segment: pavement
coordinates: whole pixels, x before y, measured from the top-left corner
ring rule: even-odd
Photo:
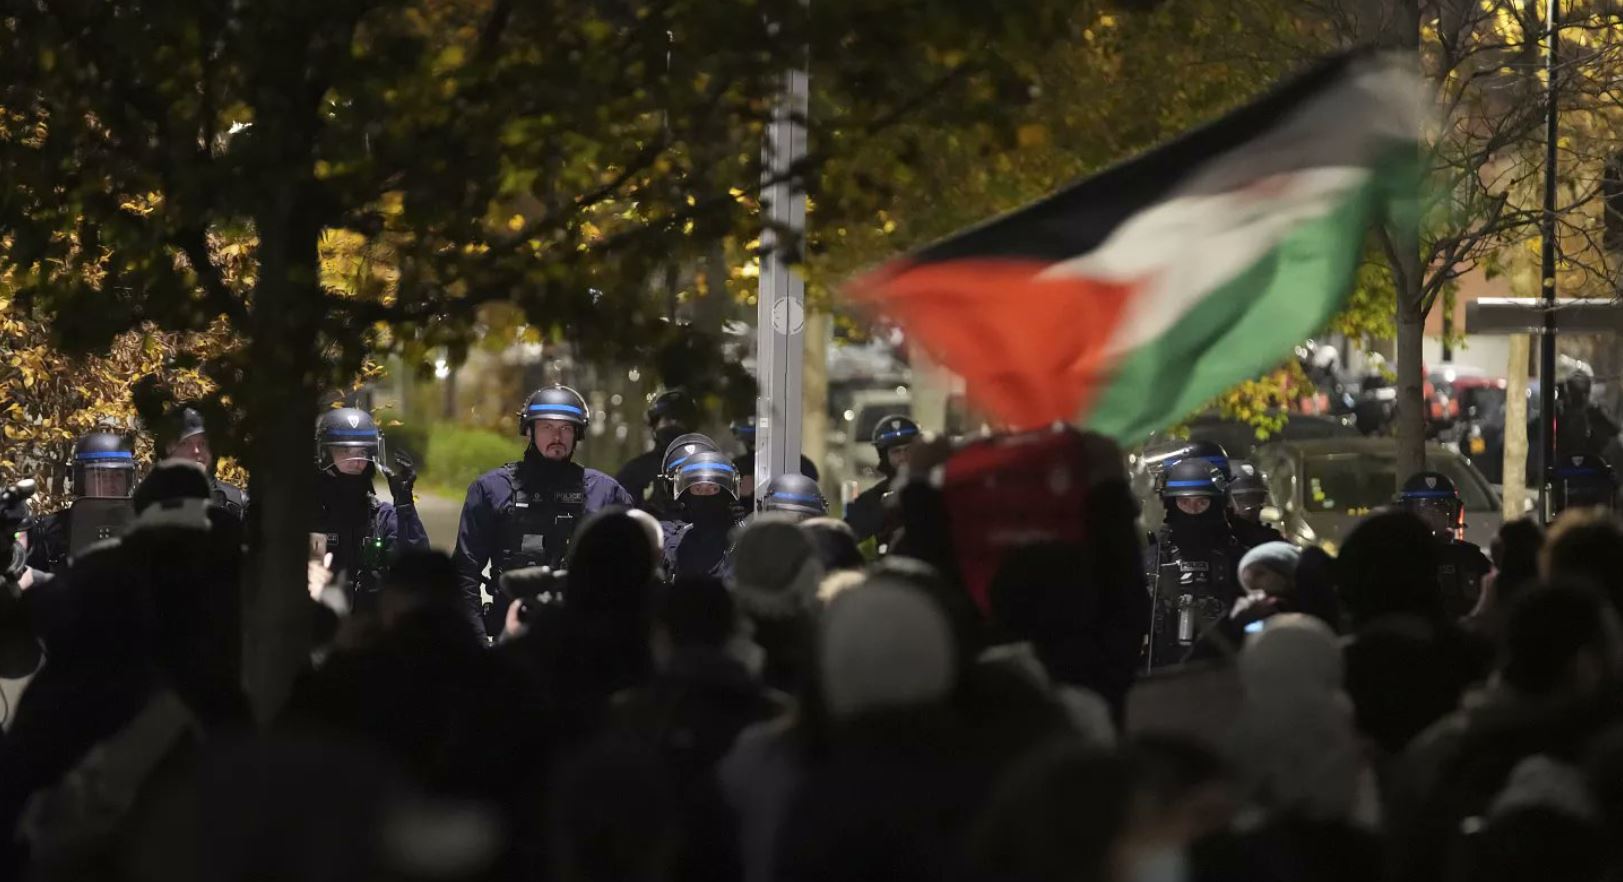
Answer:
[[[432,546],[436,549],[450,552],[455,548],[463,500],[419,490],[416,493],[416,507],[425,527]]]

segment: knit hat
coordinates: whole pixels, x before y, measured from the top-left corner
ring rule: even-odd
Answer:
[[[206,530],[211,525],[206,511],[212,490],[208,476],[202,467],[193,461],[175,458],[159,462],[134,491],[132,504],[138,518],[133,528],[171,526]]]
[[[764,513],[752,521],[740,534],[732,553],[732,586],[742,609],[752,617],[781,619],[794,616],[811,608],[824,573],[823,567],[810,541],[792,517]]]
[[[1242,557],[1238,570],[1242,584],[1246,584],[1245,574],[1248,567],[1259,566],[1276,573],[1293,584],[1301,553],[1300,549],[1290,543],[1275,541],[1262,544],[1253,548]],[[1245,585],[1248,589],[1253,586]]]
[[[946,697],[954,685],[957,651],[948,619],[937,604],[921,591],[894,580],[881,578],[838,594],[825,613],[819,639],[819,670],[826,707],[835,718],[847,718],[869,711],[910,707],[934,703]]]

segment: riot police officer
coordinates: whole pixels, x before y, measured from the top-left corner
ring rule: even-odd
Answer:
[[[861,494],[848,505],[844,519],[852,528],[859,543],[875,538],[880,545],[887,545],[895,529],[887,521],[884,500],[901,468],[907,463],[912,445],[919,440],[921,432],[917,423],[905,416],[891,415],[883,418],[877,423],[872,436],[872,443],[879,455],[879,469],[884,477],[878,484]]]
[[[405,453],[396,454],[394,468],[388,467],[385,437],[370,414],[361,409],[346,407],[327,411],[318,417],[315,428],[315,463],[318,470],[317,505],[314,533],[325,534],[327,553],[332,554],[331,571],[343,574],[344,588],[354,609],[368,609],[375,599],[390,557],[407,548],[427,550],[428,535],[414,504],[415,465]],[[387,478],[393,503],[377,500],[373,487],[379,471]]]
[[[771,481],[761,499],[762,512],[779,512],[788,514],[798,520],[827,516],[827,503],[817,482],[811,478],[800,474],[776,475]]]
[[[757,433],[755,416],[751,416],[736,421],[730,426],[731,432],[745,451],[732,461],[740,476],[740,497],[738,508],[747,515],[755,510],[754,478]],[[816,482],[819,478],[819,473],[814,463],[802,453],[799,458],[801,474]]]
[[[1238,564],[1246,549],[1234,533],[1227,506],[1227,490],[1222,473],[1203,457],[1188,457],[1164,471],[1159,490],[1165,513],[1164,525],[1150,539],[1147,566],[1153,600],[1147,667],[1153,669],[1183,662],[1205,634],[1226,617],[1241,593],[1238,578]]]
[[[1236,481],[1248,497],[1254,496],[1254,487],[1262,482],[1260,476],[1252,466],[1243,463],[1240,471],[1236,471],[1234,463],[1221,445],[1213,441],[1193,441],[1175,456],[1168,459],[1163,466],[1168,470],[1180,462],[1191,459],[1203,461],[1219,472],[1230,494],[1226,506],[1235,509]],[[1268,542],[1284,541],[1282,534],[1260,522],[1260,511],[1265,502],[1256,506],[1257,517],[1236,517],[1229,520],[1235,536],[1246,550]],[[1244,481],[1238,480],[1246,474],[1244,469],[1251,469]],[[1266,486],[1262,485],[1263,493],[1266,498]]]
[[[126,435],[106,428],[98,428],[81,437],[75,444],[70,475],[73,507],[37,518],[28,536],[28,566],[43,572],[58,573],[66,567],[71,552],[101,538],[109,537],[133,515],[128,504],[136,482],[136,466],[131,441]]]
[[[649,505],[642,510],[652,514],[662,522],[680,523],[685,520],[683,510],[676,500],[675,482],[679,468],[699,452],[720,452],[719,446],[708,436],[697,433],[690,433],[676,438],[666,449],[661,460],[659,473],[650,486],[648,497]]]
[[[518,434],[530,439],[522,458],[486,473],[469,485],[461,517],[454,558],[465,607],[480,634],[500,634],[511,599],[499,588],[501,574],[514,568],[545,565],[556,569],[563,564],[575,530],[586,516],[610,505],[634,505],[632,497],[608,475],[572,462],[581,435],[590,424],[590,411],[584,398],[571,388],[555,384],[532,393],[518,415]],[[488,614],[481,615],[481,584],[495,585]],[[488,563],[490,570],[488,583],[482,573]]]
[[[738,499],[739,475],[727,456],[718,452],[698,452],[676,468],[676,498],[683,510],[684,522],[665,524],[665,569],[673,580],[688,576],[709,576],[725,579],[729,572],[733,532],[738,523],[735,508]]]
[[[651,401],[645,415],[653,437],[653,447],[624,464],[614,478],[635,501],[636,506],[665,520],[672,512],[673,504],[668,497],[660,499],[656,485],[665,453],[676,439],[694,431],[700,419],[699,406],[684,389],[676,388],[658,393]]]
[[[1480,594],[1483,579],[1491,569],[1490,561],[1479,547],[1462,539],[1464,506],[1456,485],[1444,474],[1437,472],[1421,472],[1408,479],[1400,489],[1399,504],[1426,523],[1439,543],[1437,578],[1447,614],[1454,618],[1464,617],[1474,609]]]
[[[1569,456],[1559,463],[1553,474],[1552,496],[1553,512],[1557,514],[1570,508],[1615,508],[1617,501],[1617,485],[1615,473],[1605,460],[1591,455]]]
[[[1261,526],[1261,511],[1271,503],[1270,492],[1262,473],[1251,463],[1236,462],[1232,464],[1233,478],[1229,485],[1230,508],[1236,519],[1236,524],[1240,519]]]
[[[215,474],[216,466],[203,415],[192,406],[182,406],[168,414],[155,434],[155,443],[163,458],[178,458],[190,460],[201,466],[210,477],[212,490],[211,501],[240,520],[244,519],[248,502],[247,493],[241,488],[219,480]]]

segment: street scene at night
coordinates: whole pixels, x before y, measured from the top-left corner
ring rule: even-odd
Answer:
[[[1623,865],[1623,12],[1601,0],[335,0],[14,0],[0,7],[0,519],[11,545],[0,578],[0,880],[446,882],[1616,882]]]

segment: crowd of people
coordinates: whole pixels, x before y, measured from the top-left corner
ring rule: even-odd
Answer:
[[[70,538],[66,554],[13,562],[0,605],[0,679],[29,678],[0,735],[0,877],[51,880],[826,880],[1075,880],[1085,882],[1617,879],[1623,863],[1623,675],[1623,522],[1605,508],[1570,509],[1546,532],[1530,521],[1507,523],[1487,555],[1459,541],[1458,495],[1427,473],[1355,528],[1335,555],[1287,544],[1257,519],[1265,486],[1217,449],[1192,446],[1164,464],[1158,489],[1165,525],[1146,536],[1119,450],[1102,438],[1065,431],[1028,465],[1057,499],[1076,500],[1062,530],[1027,521],[984,545],[955,488],[999,491],[905,417],[886,418],[874,435],[886,480],[838,521],[808,475],[783,475],[755,493],[746,462],[693,431],[681,400],[662,399],[649,415],[655,455],[613,478],[573,462],[590,411],[579,393],[558,385],[532,394],[517,420],[526,453],[470,486],[454,554],[431,550],[412,503],[414,473],[363,410],[333,409],[316,426],[320,508],[312,533],[309,662],[278,712],[256,719],[242,688],[246,496],[215,481],[199,433],[162,439],[169,455],[136,484],[126,444],[82,443],[74,478],[104,500],[129,481],[127,522],[96,520],[98,541]],[[386,478],[394,504],[375,499],[373,477]],[[0,519],[29,526],[14,499]]]

